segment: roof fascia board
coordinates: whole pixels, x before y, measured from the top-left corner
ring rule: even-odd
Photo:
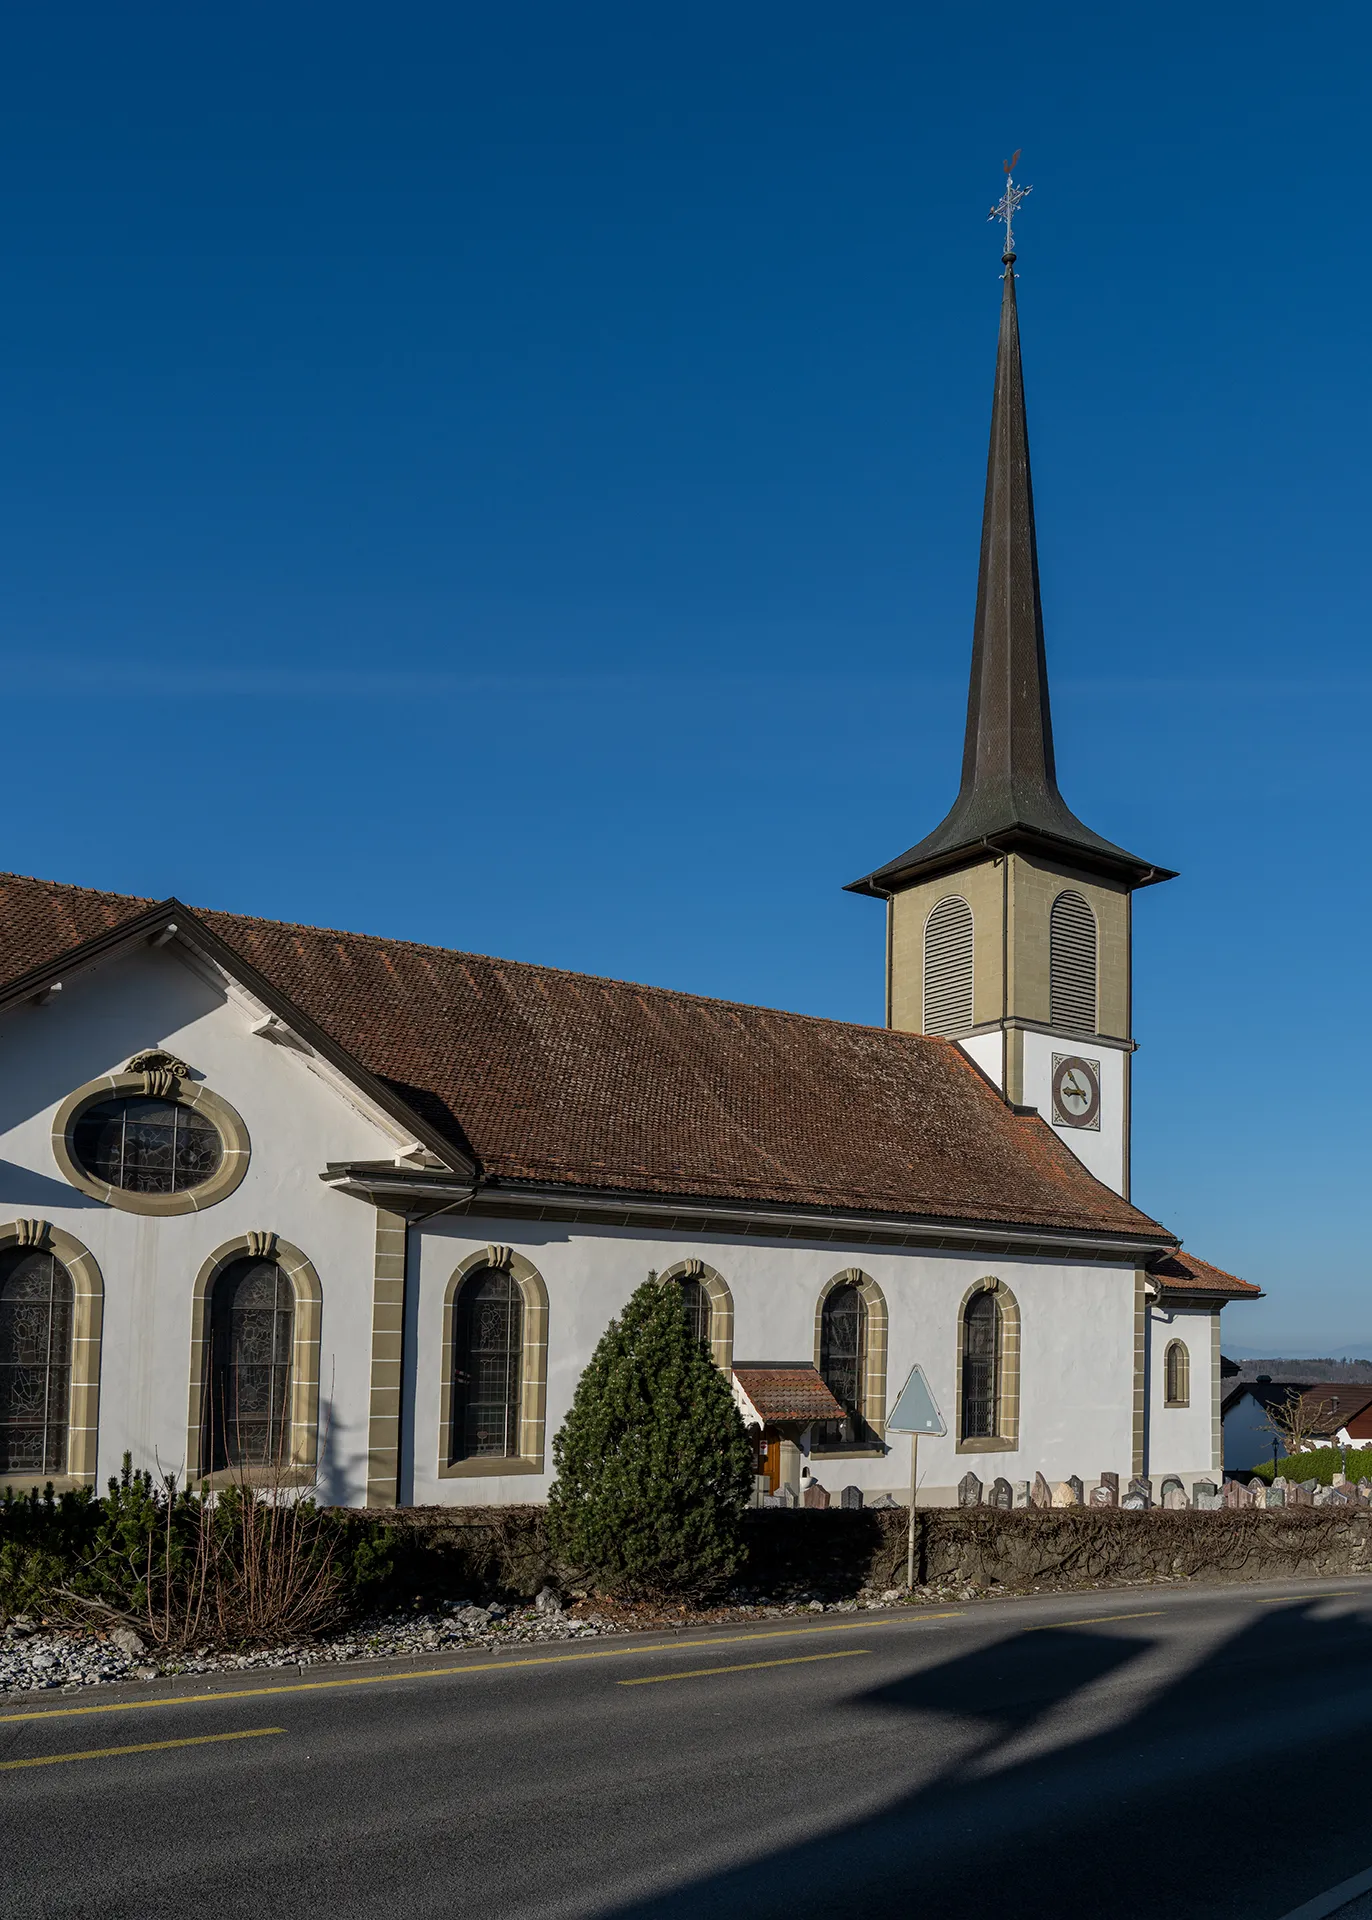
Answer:
[[[750,1235],[795,1238],[801,1226],[807,1239],[930,1246],[950,1251],[1035,1249],[1033,1257],[1072,1256],[1138,1264],[1178,1244],[1169,1234],[1130,1236],[1051,1226],[881,1213],[839,1213],[816,1208],[720,1199],[532,1184],[516,1188],[492,1184],[458,1189],[440,1175],[415,1177],[403,1169],[382,1164],[334,1163],[319,1176],[338,1190],[387,1205],[421,1207],[451,1214],[461,1207],[473,1215],[565,1216],[568,1210],[609,1225],[625,1224],[610,1217],[627,1214],[683,1224],[693,1230],[729,1234],[739,1222]]]
[[[0,1012],[24,1002],[55,981],[72,977],[137,947],[175,922],[175,942],[206,958],[252,994],[378,1108],[459,1175],[476,1176],[476,1164],[350,1054],[183,903],[172,897],[71,949],[61,957],[18,977],[0,992]]]

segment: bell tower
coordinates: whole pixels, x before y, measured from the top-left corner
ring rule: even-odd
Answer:
[[[887,908],[887,1025],[955,1039],[1014,1104],[1034,1107],[1096,1176],[1126,1198],[1130,1190],[1131,906],[1134,891],[1175,876],[1100,837],[1071,813],[1057,786],[1046,666],[1012,248],[1006,250],[961,785],[952,809],[933,832],[894,860],[852,883],[849,890],[882,898]]]

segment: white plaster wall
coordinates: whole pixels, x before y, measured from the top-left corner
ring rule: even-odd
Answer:
[[[993,1032],[960,1038],[957,1043],[998,1088],[1003,1086],[1003,1070],[1004,1042],[1002,1032],[998,1029]]]
[[[1125,1191],[1126,1091],[1126,1057],[1120,1049],[1064,1036],[1027,1031],[1023,1035],[1024,1104],[1036,1106],[1043,1118],[1053,1126],[1052,1069],[1053,1055],[1078,1055],[1099,1063],[1101,1094],[1099,1130],[1054,1125],[1054,1131],[1099,1180],[1120,1194]]]
[[[1148,1406],[1149,1418],[1148,1471],[1155,1481],[1171,1473],[1183,1476],[1195,1473],[1213,1476],[1212,1312],[1203,1309],[1187,1310],[1153,1306],[1149,1314]],[[1190,1356],[1190,1405],[1180,1408],[1166,1406],[1165,1353],[1173,1339],[1184,1341]]]
[[[1134,1269],[851,1246],[697,1238],[470,1219],[433,1221],[411,1234],[412,1339],[407,1364],[407,1414],[414,1426],[405,1495],[417,1503],[486,1504],[544,1499],[552,1478],[551,1439],[566,1416],[578,1378],[605,1328],[646,1274],[694,1254],[718,1270],[731,1288],[735,1312],[735,1361],[813,1361],[815,1304],[825,1283],[845,1267],[858,1265],[882,1287],[889,1313],[888,1408],[916,1360],[921,1363],[950,1430],[948,1439],[920,1442],[921,1499],[945,1500],[969,1467],[983,1479],[1094,1477],[1104,1470],[1130,1475],[1132,1459]],[[539,1268],[550,1295],[546,1474],[439,1478],[442,1309],[447,1282],[462,1259],[490,1243],[509,1244]],[[963,1295],[974,1280],[994,1272],[1019,1302],[1022,1333],[1020,1445],[1016,1452],[958,1454],[954,1442],[957,1318]],[[895,1435],[884,1459],[813,1458],[812,1472],[832,1491],[853,1483],[870,1496],[886,1491],[902,1495],[908,1483],[909,1439]]]
[[[300,1248],[317,1269],[322,1289],[321,1460],[324,1494],[334,1500],[361,1500],[365,1483],[375,1228],[373,1209],[326,1188],[318,1177],[327,1160],[388,1157],[395,1142],[294,1055],[250,1034],[246,1013],[182,960],[174,947],[139,951],[67,980],[59,998],[45,1007],[21,1006],[0,1018],[0,1219],[43,1217],[71,1234],[94,1253],[105,1282],[98,1481],[117,1471],[126,1448],[140,1467],[179,1468],[184,1458],[188,1410],[192,1291],[201,1263],[223,1243],[251,1229],[271,1230]],[[163,1047],[183,1058],[243,1116],[252,1143],[249,1170],[236,1191],[204,1212],[157,1219],[108,1207],[70,1188],[53,1157],[50,1135],[55,1111],[70,1093],[150,1047]]]

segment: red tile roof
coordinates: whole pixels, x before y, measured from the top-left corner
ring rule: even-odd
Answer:
[[[1262,1298],[1262,1289],[1200,1259],[1194,1255],[1181,1249],[1175,1249],[1153,1263],[1150,1270],[1153,1276],[1161,1282],[1164,1293],[1209,1293],[1236,1298]]]
[[[763,1422],[842,1420],[845,1416],[844,1410],[811,1363],[736,1363],[732,1373]]]
[[[453,1146],[474,1156],[485,1178],[884,1214],[927,1216],[1168,1239],[1167,1231],[1095,1179],[1038,1116],[1014,1113],[954,1043],[394,940],[206,910],[195,917]],[[0,990],[44,965],[59,965],[83,943],[148,913],[153,901],[12,876],[0,876]]]

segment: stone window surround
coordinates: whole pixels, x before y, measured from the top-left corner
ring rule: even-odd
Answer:
[[[467,1256],[452,1273],[443,1296],[442,1370],[437,1472],[440,1478],[492,1478],[544,1472],[547,1379],[548,1295],[542,1276],[527,1258],[508,1247],[490,1245]],[[461,1286],[471,1274],[489,1269],[509,1272],[521,1291],[523,1308],[518,1455],[511,1456],[482,1455],[458,1460],[451,1459],[451,1440],[456,1302]]]
[[[1185,1342],[1174,1338],[1167,1343],[1164,1355],[1163,1378],[1165,1399],[1163,1404],[1168,1408],[1184,1408],[1190,1406],[1190,1354]],[[1178,1355],[1179,1382],[1180,1392],[1174,1397],[1169,1391],[1172,1357],[1175,1351]]]
[[[104,1296],[103,1278],[93,1254],[77,1239],[43,1219],[18,1219],[0,1225],[0,1250],[17,1246],[50,1252],[66,1269],[73,1286],[72,1352],[67,1441],[67,1471],[60,1475],[7,1475],[0,1478],[0,1485],[19,1493],[52,1485],[57,1492],[94,1487],[96,1478],[100,1375]]]
[[[677,1262],[659,1275],[660,1284],[665,1285],[687,1279],[699,1280],[710,1302],[710,1346],[712,1358],[726,1376],[731,1375],[733,1358],[734,1311],[731,1291],[723,1278],[714,1268],[698,1258],[687,1258]]]
[[[1014,1452],[1019,1446],[1020,1368],[1020,1311],[1014,1295],[996,1276],[983,1276],[967,1289],[958,1310],[957,1323],[955,1397],[957,1442],[956,1453]],[[996,1390],[996,1435],[964,1437],[962,1430],[963,1406],[962,1383],[965,1336],[965,1317],[968,1304],[977,1296],[986,1291],[994,1292],[999,1312],[999,1349]]]
[[[861,1446],[812,1447],[813,1459],[884,1458],[889,1451],[885,1441],[888,1309],[879,1284],[861,1268],[849,1267],[835,1275],[823,1286],[816,1304],[814,1328],[814,1366],[820,1370],[824,1305],[829,1295],[841,1286],[855,1285],[864,1305],[862,1417],[876,1438],[876,1444]]]
[[[201,1264],[193,1291],[185,1478],[204,1487],[263,1484],[311,1485],[318,1466],[320,1359],[322,1290],[316,1269],[300,1249],[270,1231],[254,1230],[223,1243]],[[222,1271],[240,1258],[273,1259],[289,1280],[295,1301],[290,1383],[289,1459],[280,1466],[239,1466],[201,1474],[201,1453],[210,1351],[211,1290]]]
[[[190,1079],[185,1072],[165,1070],[136,1071],[126,1070],[104,1076],[77,1089],[59,1107],[52,1128],[52,1149],[59,1169],[70,1184],[96,1200],[120,1210],[143,1215],[165,1217],[201,1211],[230,1196],[244,1179],[251,1154],[247,1128],[235,1108],[201,1082]],[[72,1133],[78,1120],[88,1107],[108,1099],[159,1097],[188,1106],[208,1119],[219,1134],[223,1158],[216,1172],[202,1184],[178,1193],[137,1193],[109,1185],[93,1177],[79,1164],[72,1149]]]

